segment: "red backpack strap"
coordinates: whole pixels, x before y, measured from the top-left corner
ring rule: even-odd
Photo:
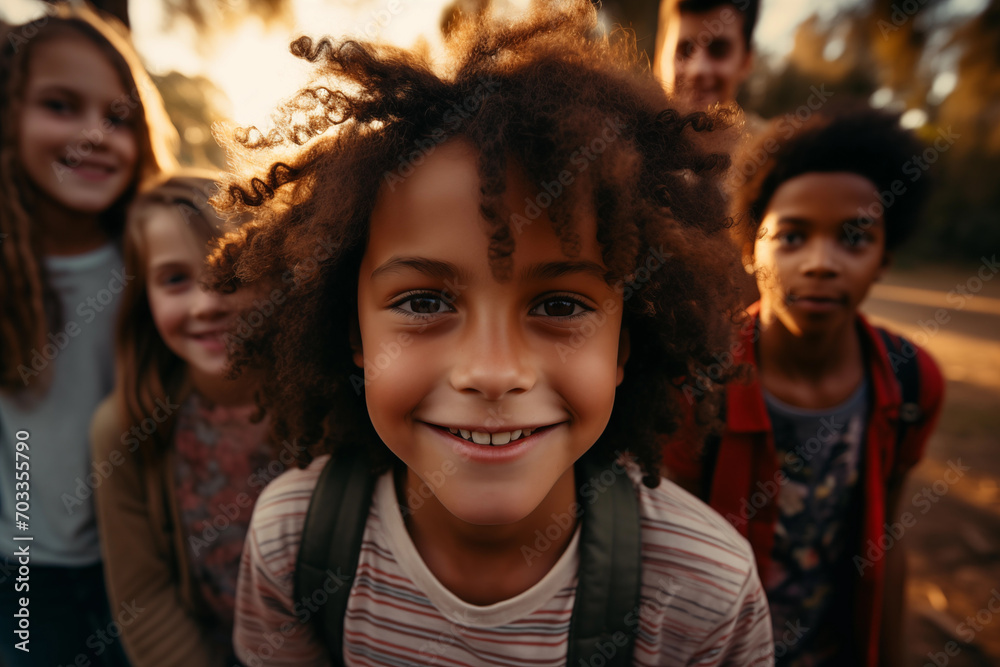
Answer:
[[[877,330],[885,345],[889,362],[897,383],[900,388],[901,401],[898,420],[894,462],[899,460],[900,451],[909,429],[923,419],[923,411],[919,404],[920,390],[920,374],[917,348],[909,341],[901,336],[895,335],[879,327]]]

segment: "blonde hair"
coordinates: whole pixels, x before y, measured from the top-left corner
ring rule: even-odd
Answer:
[[[72,33],[87,38],[98,46],[121,77],[123,85],[138,103],[136,111],[142,122],[136,124],[138,156],[134,180],[117,202],[101,215],[101,225],[106,234],[117,242],[120,238],[128,203],[134,196],[142,179],[150,178],[176,166],[174,155],[177,137],[158,92],[142,65],[128,38],[126,29],[113,18],[105,18],[85,6],[56,3],[45,17],[25,25],[0,25],[0,235],[0,289],[0,351],[0,390],[23,389],[37,373],[31,366],[32,353],[42,348],[46,342],[46,331],[61,325],[59,303],[48,282],[44,267],[40,225],[32,223],[32,209],[36,195],[20,165],[18,150],[19,119],[31,55],[40,43]]]
[[[185,362],[167,347],[155,326],[147,294],[149,246],[146,239],[145,226],[150,217],[158,211],[169,210],[185,221],[194,235],[204,243],[205,257],[210,253],[209,244],[225,235],[231,227],[219,217],[207,201],[217,193],[219,187],[215,175],[199,170],[185,170],[150,184],[138,195],[129,210],[123,237],[124,272],[134,277],[124,288],[116,330],[116,392],[121,414],[126,424],[138,424],[154,413],[158,400],[177,400],[185,390]],[[155,456],[167,447],[173,428],[172,414],[145,443],[146,455]]]

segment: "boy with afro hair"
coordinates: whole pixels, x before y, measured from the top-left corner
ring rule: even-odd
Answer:
[[[736,195],[734,208],[741,217],[744,266],[756,279],[761,299],[751,306],[738,343],[724,359],[732,366],[748,364],[755,373],[748,383],[732,383],[727,387],[726,428],[720,439],[709,439],[701,457],[689,458],[689,449],[679,438],[664,446],[668,476],[705,499],[751,541],[770,603],[778,665],[901,665],[900,631],[905,560],[899,536],[905,476],[921,457],[942,405],[943,381],[937,365],[923,349],[870,324],[857,308],[889,264],[891,254],[912,231],[927,193],[927,175],[913,168],[912,159],[923,147],[893,116],[866,108],[849,107],[814,117],[794,132],[776,122],[746,152],[739,167],[748,179]]]

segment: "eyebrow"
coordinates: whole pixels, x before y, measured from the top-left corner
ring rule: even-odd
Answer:
[[[410,269],[441,280],[452,278],[467,279],[467,274],[456,266],[448,262],[419,257],[395,257],[374,269],[371,275],[372,279],[387,273],[399,272]],[[603,281],[607,280],[608,270],[595,262],[584,260],[570,260],[542,263],[527,267],[521,271],[520,279],[525,281],[553,279],[570,274],[582,273],[591,275]]]
[[[187,269],[192,267],[192,264],[188,261],[177,259],[170,259],[166,261],[159,261],[151,265],[149,269],[149,273],[153,273],[165,270]]]
[[[459,268],[448,262],[418,257],[394,257],[373,270],[371,277],[373,279],[381,275],[389,273],[399,273],[405,270],[410,269],[434,278],[445,279],[457,277],[465,279],[465,274]]]
[[[80,97],[80,91],[78,90],[59,83],[50,83],[39,87],[34,92],[38,95],[46,95],[59,94],[76,97]]]
[[[793,216],[782,216],[777,219],[777,224],[789,224],[808,227],[813,226],[813,222],[805,218],[801,218]]]
[[[777,224],[785,224],[809,228],[816,226],[811,220],[805,218],[801,218],[793,216],[784,216],[777,219]],[[859,216],[854,216],[849,218],[845,218],[835,223],[841,225],[856,224],[860,222],[863,218]],[[881,218],[874,218],[871,223],[884,222]]]
[[[730,44],[734,43],[734,40],[727,36],[719,35],[713,35],[711,40],[702,46],[706,47],[715,44]],[[678,39],[678,47],[693,45],[699,45],[695,39],[685,38]]]
[[[521,274],[521,280],[542,280],[558,278],[565,275],[577,273],[589,274],[603,281],[607,279],[608,270],[597,263],[585,260],[578,260],[574,261],[558,261],[534,265],[525,269]]]

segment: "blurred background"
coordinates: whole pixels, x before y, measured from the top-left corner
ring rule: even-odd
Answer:
[[[1000,666],[1000,603],[1000,298],[1000,71],[1000,0],[764,0],[755,38],[756,66],[738,101],[764,118],[793,119],[815,88],[868,100],[870,105],[893,110],[930,145],[941,136],[950,138],[919,158],[937,185],[918,234],[894,259],[894,270],[875,288],[863,309],[878,323],[889,326],[929,349],[942,366],[948,381],[946,408],[925,460],[913,473],[905,504],[928,488],[935,502],[908,507],[919,520],[901,539],[909,554],[907,647],[910,665]],[[417,46],[437,58],[441,52],[442,30],[457,12],[524,11],[527,0],[285,0],[107,0],[93,3],[131,27],[135,44],[160,89],[182,141],[182,163],[224,169],[225,156],[212,137],[213,123],[266,126],[269,111],[304,81],[308,70],[287,51],[292,37],[303,34],[381,39],[406,47]],[[610,31],[623,26],[634,31],[637,45],[653,58],[658,0],[607,0],[599,5],[603,24]],[[16,24],[39,16],[45,7],[39,0],[0,0],[0,19]],[[944,472],[957,465],[970,467],[955,484],[944,484]],[[944,652],[949,640],[959,647],[955,656]]]

